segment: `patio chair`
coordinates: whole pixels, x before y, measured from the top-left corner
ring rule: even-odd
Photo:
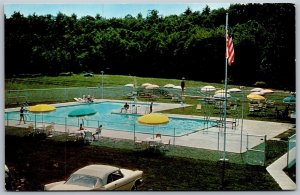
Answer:
[[[51,125],[48,125],[45,127],[46,133],[48,137],[52,137],[54,132],[54,124],[49,124]]]
[[[162,151],[166,151],[170,149],[171,144],[171,140],[170,138],[167,142],[163,142],[161,146]]]
[[[196,112],[201,112],[202,106],[201,104],[197,104],[196,108]]]
[[[26,134],[28,135],[34,133],[34,125],[33,124],[29,124],[26,130]]]
[[[136,149],[142,149],[143,145],[144,144],[142,140],[138,140],[136,136],[134,139],[134,145]]]
[[[83,140],[84,138],[84,143],[91,143],[93,140],[93,136],[92,132],[88,131],[84,131],[84,135]]]
[[[95,138],[96,134],[98,138],[97,140],[99,141],[102,130],[102,125],[100,125],[96,130],[96,131],[93,135],[93,140],[97,139]]]

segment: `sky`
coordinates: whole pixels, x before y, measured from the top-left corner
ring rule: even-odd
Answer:
[[[4,12],[6,17],[10,17],[14,12],[19,12],[26,17],[35,13],[37,15],[45,15],[50,14],[55,16],[60,12],[69,16],[71,16],[74,12],[78,18],[88,15],[94,17],[98,14],[103,17],[108,18],[116,17],[117,18],[122,18],[129,14],[135,17],[140,13],[144,17],[148,16],[149,10],[157,10],[159,15],[166,16],[175,14],[176,15],[182,14],[188,7],[193,11],[201,11],[208,5],[211,10],[221,8],[227,9],[230,4],[228,3],[168,3],[163,4],[159,3],[155,4],[140,4],[136,3],[112,4],[105,3],[99,4],[90,4],[92,3],[84,4],[21,4],[8,4],[4,4]]]

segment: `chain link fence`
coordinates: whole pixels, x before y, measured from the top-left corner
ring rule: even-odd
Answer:
[[[34,128],[37,129],[51,124],[55,124],[55,131],[58,133],[63,133],[74,134],[79,129],[79,125],[83,122],[85,128],[93,130],[102,125],[106,132],[110,132],[106,135],[116,138],[134,140],[145,140],[146,138],[153,137],[158,133],[162,135],[164,140],[169,140],[172,145],[184,146],[194,148],[201,148],[211,150],[219,151],[221,159],[224,149],[224,137],[225,135],[220,128],[211,128],[215,124],[212,120],[209,125],[204,125],[202,128],[195,131],[179,127],[172,129],[167,129],[161,126],[149,126],[141,125],[129,119],[127,123],[113,122],[109,122],[97,120],[90,120],[85,118],[59,117],[48,116],[46,117],[42,114],[26,114],[26,124],[33,124]],[[265,154],[266,136],[261,136],[245,134],[241,134],[237,132],[226,132],[226,151],[236,153],[240,153],[243,157],[244,163],[254,165],[265,166]],[[5,124],[8,126],[17,126],[19,119],[8,112],[5,112]],[[213,130],[219,129],[219,133]]]
[[[121,86],[115,87],[84,87],[62,88],[40,89],[14,90],[9,90],[5,91],[5,106],[8,107],[19,106],[23,104],[31,103],[31,104],[43,102],[61,102],[74,101],[74,98],[78,97],[82,98],[85,95],[90,95],[97,99],[111,99],[132,98],[133,93],[138,95],[145,94],[150,94],[161,97],[180,96],[181,89],[167,88],[146,89],[141,87],[136,88]],[[232,132],[226,132],[226,150],[242,154],[244,159],[245,163],[255,165],[265,166],[265,136],[250,135]],[[85,126],[89,128],[96,128],[101,124],[109,130],[116,131],[122,126],[123,130],[124,131],[131,133],[130,138],[134,140],[137,137],[145,138],[158,132],[167,132],[159,127],[144,129],[146,128],[133,123],[119,124],[117,122],[108,124],[104,121],[86,120],[75,118],[54,117],[45,123],[55,123],[63,131],[68,133],[76,131],[78,128],[79,124],[84,122]],[[190,143],[184,139],[186,136],[179,132],[184,132],[184,129],[177,128],[167,131],[170,133],[163,135],[167,138],[171,140],[173,145],[184,145],[182,146],[219,150],[221,156],[224,149],[224,133],[220,127],[218,132],[209,131],[210,125],[207,123],[205,127],[197,132],[192,132],[194,137],[196,136],[197,141]],[[35,127],[43,125],[43,115],[26,115],[26,120],[35,124]],[[201,93],[198,88],[189,88],[185,90],[185,95],[198,97],[201,96],[205,97],[207,95]],[[213,104],[202,103],[203,106],[202,111],[204,115],[204,119],[209,119],[210,117]],[[9,113],[5,113],[6,126],[13,125],[19,122],[18,119],[10,118]]]

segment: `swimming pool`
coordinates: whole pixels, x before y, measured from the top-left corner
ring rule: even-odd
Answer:
[[[56,111],[48,113],[40,114],[26,113],[26,120],[33,122],[36,120],[38,122],[53,123],[62,125],[73,126],[79,126],[79,124],[83,122],[85,127],[95,128],[102,124],[104,129],[118,130],[123,131],[146,133],[150,134],[159,132],[164,135],[168,135],[173,136],[173,135],[180,136],[184,135],[200,130],[214,126],[216,122],[210,121],[206,121],[198,119],[193,119],[170,117],[170,122],[166,124],[154,126],[152,125],[143,125],[138,123],[137,118],[141,115],[131,114],[125,114],[119,113],[121,108],[123,107],[124,103],[114,102],[100,102],[102,103],[81,104],[66,106],[57,107]],[[72,110],[89,107],[90,107],[96,110],[98,112],[94,115],[82,118],[72,117],[68,117],[68,115]],[[11,120],[19,120],[19,112],[19,111],[6,113],[6,119]],[[140,104],[136,106],[143,106],[143,104]]]

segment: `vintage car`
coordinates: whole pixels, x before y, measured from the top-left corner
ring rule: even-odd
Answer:
[[[106,165],[94,164],[96,165],[89,165],[82,168],[76,171],[69,177],[67,181],[63,181],[51,183],[44,186],[44,191],[69,191],[67,190],[73,191],[78,190],[82,191],[87,190],[120,190],[118,191],[127,190],[137,190],[137,188],[142,182],[143,171],[137,170],[121,169],[117,167]]]

